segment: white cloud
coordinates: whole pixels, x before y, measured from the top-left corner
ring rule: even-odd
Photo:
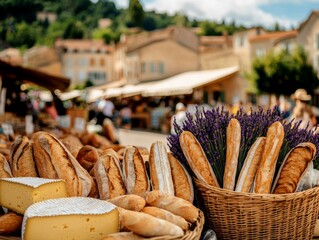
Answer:
[[[278,17],[274,16],[270,13],[264,11],[259,7],[262,5],[277,3],[291,3],[318,2],[319,0],[195,0],[197,1],[189,0],[154,0],[150,1],[144,0],[140,0],[142,3],[145,10],[154,10],[158,12],[165,12],[171,14],[178,12],[182,12],[191,18],[195,18],[201,20],[206,19],[219,21],[223,20],[230,21],[234,20],[238,23],[248,26],[256,25],[256,24],[268,27],[272,27],[276,21],[281,25],[289,28],[292,26],[298,26],[298,21],[283,17]],[[119,7],[127,7],[129,0],[116,0]]]

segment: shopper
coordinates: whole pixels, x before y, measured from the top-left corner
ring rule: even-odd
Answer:
[[[183,103],[180,102],[176,104],[175,114],[172,116],[171,121],[171,134],[176,134],[174,127],[174,121],[176,121],[177,125],[181,127],[183,126],[183,123],[186,118],[186,109]]]

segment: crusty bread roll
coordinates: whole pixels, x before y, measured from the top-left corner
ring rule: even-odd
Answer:
[[[126,192],[125,184],[124,183],[122,173],[119,162],[115,151],[111,150],[115,153],[102,154],[99,159],[96,163],[93,168],[94,176],[96,180],[99,192],[100,198],[104,200],[116,197],[125,194]]]
[[[210,185],[214,186],[219,187],[219,185],[217,179],[209,162],[205,154],[205,153],[200,144],[196,138],[191,132],[187,131],[183,131],[181,134],[179,139],[181,148],[188,163],[195,175],[198,179],[205,182]]]
[[[198,209],[191,203],[190,202],[172,195],[169,195],[161,192],[157,190],[154,190],[146,194],[146,199],[147,205],[158,207],[169,211],[176,215],[183,217],[183,218],[192,223],[196,221],[198,219],[199,213]]]
[[[107,147],[112,145],[112,144],[109,140],[102,136],[96,133],[83,133],[80,138],[80,139],[84,146],[85,145],[91,145],[97,148]]]
[[[0,178],[8,178],[12,177],[11,169],[9,163],[5,157],[5,156],[0,153]]]
[[[154,142],[151,146],[149,161],[150,172],[150,176],[153,190],[159,190],[166,193],[174,195],[174,186],[171,173],[171,170],[166,149],[164,143],[160,142]]]
[[[254,184],[254,193],[260,193],[267,194],[271,192],[271,187],[273,180],[277,161],[280,150],[283,143],[284,135],[284,129],[282,124],[278,121],[277,121],[270,125],[267,132],[264,149],[260,163],[257,169],[256,176]]]
[[[94,180],[82,166],[78,162],[64,145],[56,138],[52,135],[46,132],[37,132],[34,136],[34,157],[36,164],[37,169],[40,177],[54,179],[62,179],[66,182],[67,190],[69,196],[89,196],[91,191],[94,184]]]
[[[128,195],[123,195],[115,197],[111,199],[108,199],[108,201],[119,207],[123,208],[127,210],[138,211],[140,211],[145,207],[146,203],[145,199],[142,197],[138,195],[132,194],[126,194]]]
[[[18,214],[14,212],[8,211],[10,212],[3,214],[5,215],[0,216],[0,235],[11,235],[20,231],[21,231],[22,222],[23,220],[23,216]]]
[[[172,175],[172,180],[173,178],[175,196],[182,198],[192,203],[194,198],[194,192],[192,180],[189,174],[182,164],[175,158],[171,152],[168,152],[168,157],[170,164]]]
[[[142,196],[144,196],[146,192],[150,190],[150,185],[149,180],[145,166],[144,162],[137,148],[133,146],[126,146],[122,162],[123,172],[123,178],[127,191],[127,193],[136,194]]]
[[[172,213],[164,209],[160,209],[162,208],[148,206],[148,207],[143,208],[142,211],[143,212],[145,213],[153,216],[170,222],[182,228],[184,231],[188,229],[188,225],[187,221],[183,218]]]
[[[110,234],[103,238],[103,240],[145,240],[147,239],[143,237],[136,234],[132,232],[120,232],[116,233]]]
[[[82,142],[81,141],[77,136],[70,134],[67,135],[60,139],[61,141],[65,146],[71,153],[75,158],[76,158],[79,151],[83,146]]]
[[[12,175],[15,177],[36,177],[38,176],[33,155],[33,147],[31,141],[29,141],[28,137],[19,135],[15,140],[11,148],[10,155],[9,163],[11,167]]]
[[[76,158],[82,167],[86,169],[88,172],[93,168],[95,163],[98,161],[99,157],[99,155],[97,150],[95,147],[88,145],[84,145],[79,151]]]
[[[246,192],[246,193],[250,192],[252,187],[258,166],[262,157],[263,152],[265,143],[266,137],[258,137],[256,141],[254,143],[249,150],[244,162],[242,169],[238,178],[235,191],[238,192]]]
[[[316,147],[313,143],[307,142],[299,144],[290,151],[286,156],[282,164],[276,179],[274,183],[274,188],[273,193],[277,194],[281,194],[292,193],[296,191],[299,183],[302,177],[308,168],[309,165],[312,161],[316,153]]]
[[[184,233],[182,229],[176,225],[162,219],[154,217],[150,215],[145,213],[132,211],[123,209],[119,209],[120,211],[120,222],[121,228],[125,228],[139,235],[146,237],[168,236],[172,236],[181,237]]]
[[[223,183],[223,188],[226,189],[230,190],[234,190],[235,187],[236,175],[240,145],[241,139],[241,127],[239,122],[236,118],[232,118],[229,123],[227,127],[226,134],[226,158],[224,174]]]

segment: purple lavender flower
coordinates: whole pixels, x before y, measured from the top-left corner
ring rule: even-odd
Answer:
[[[181,128],[174,121],[174,127],[176,135],[172,134],[168,136],[168,144],[171,151],[177,159],[179,159],[185,166],[189,167],[185,157],[180,146],[179,139],[180,134],[185,130],[192,132],[201,145],[212,167],[220,185],[223,186],[223,178],[225,165],[226,151],[226,130],[229,122],[232,117],[237,118],[241,125],[241,139],[236,178],[237,179],[242,167],[247,154],[250,148],[259,136],[266,136],[267,131],[269,126],[277,120],[283,123],[285,131],[284,143],[279,155],[276,167],[277,171],[284,158],[288,151],[300,143],[307,141],[314,143],[318,150],[314,162],[315,167],[319,168],[319,134],[314,134],[313,131],[299,129],[299,124],[294,125],[290,122],[285,122],[283,116],[276,108],[265,111],[261,108],[257,111],[248,114],[241,109],[236,115],[230,115],[223,107],[205,111],[197,108],[196,113],[193,117],[189,112]]]

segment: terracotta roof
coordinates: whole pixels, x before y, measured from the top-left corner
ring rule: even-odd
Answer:
[[[293,31],[289,31],[271,32],[265,33],[260,35],[254,36],[249,39],[251,42],[262,41],[269,40],[273,40],[275,41],[284,38],[288,38],[297,36],[297,31],[295,30],[291,30]]]
[[[67,49],[76,50],[103,50],[112,51],[113,49],[113,47],[104,43],[104,40],[98,39],[79,39],[81,40],[74,39],[70,39],[62,40],[60,39],[56,41],[55,46],[56,47],[62,47]]]

